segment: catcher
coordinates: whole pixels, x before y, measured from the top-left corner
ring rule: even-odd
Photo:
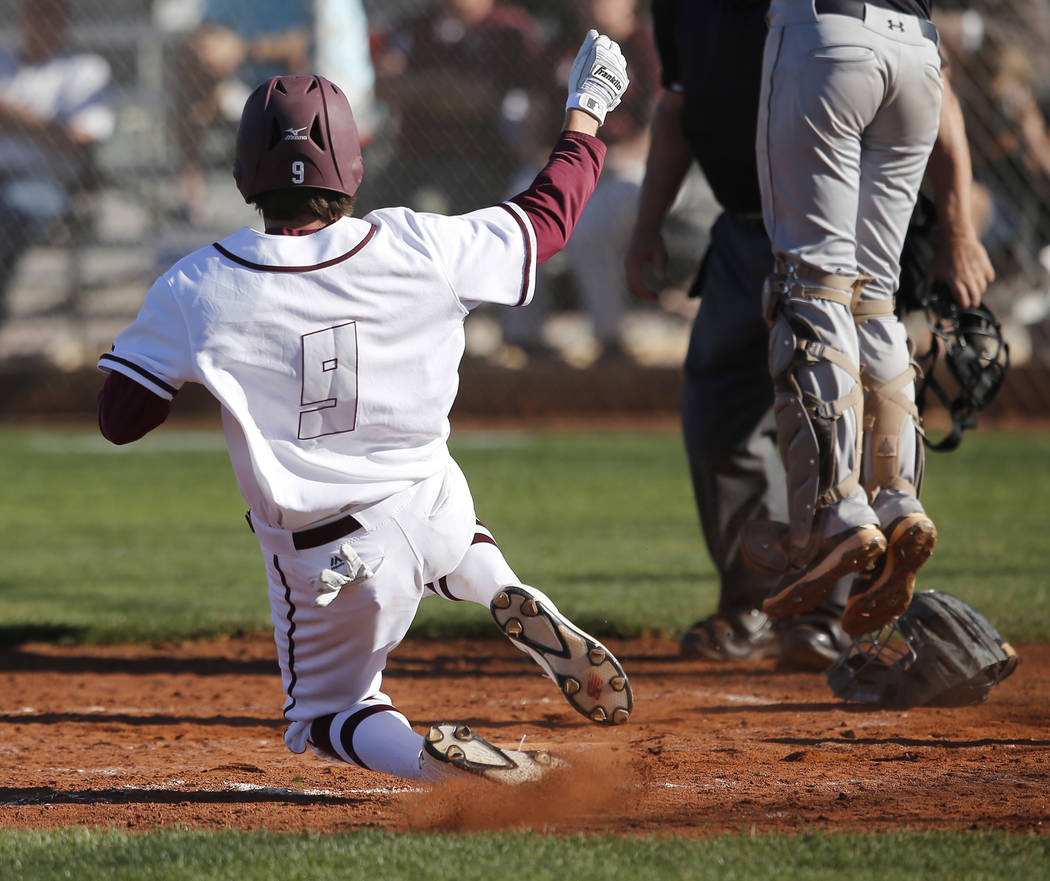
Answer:
[[[182,384],[199,382],[220,402],[231,462],[265,560],[275,638],[285,691],[286,746],[403,778],[432,782],[471,773],[502,782],[530,781],[561,762],[541,751],[496,748],[459,722],[438,723],[419,735],[380,688],[387,658],[405,636],[425,593],[484,604],[507,636],[537,661],[575,709],[599,724],[626,723],[634,703],[625,672],[609,650],[568,621],[545,594],[520,582],[476,517],[468,484],[446,445],[464,342],[464,319],[481,301],[523,307],[532,297],[537,265],[562,249],[596,183],[606,151],[595,132],[628,86],[626,63],[616,43],[592,30],[584,40],[570,75],[565,128],[546,165],[529,188],[503,204],[453,218],[394,208],[353,218],[353,198],[363,176],[363,161],[351,107],[339,88],[321,76],[284,76],[265,81],[248,97],[240,123],[233,171],[238,190],[264,216],[264,233],[247,227],[184,258],[153,285],[136,320],[120,334],[98,366],[109,373],[97,402],[101,432],[114,444],[132,442],[163,422]]]

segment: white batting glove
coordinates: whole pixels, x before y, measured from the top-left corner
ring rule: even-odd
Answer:
[[[314,607],[327,607],[337,598],[342,588],[352,583],[373,577],[374,573],[355,551],[351,544],[344,543],[340,546],[339,553],[346,565],[347,569],[346,575],[327,568],[322,570],[317,579],[316,584],[317,595],[312,603]]]
[[[617,43],[591,29],[587,34],[575,60],[569,77],[566,110],[579,109],[596,118],[600,124],[604,122],[606,114],[617,106],[628,86],[627,63]]]

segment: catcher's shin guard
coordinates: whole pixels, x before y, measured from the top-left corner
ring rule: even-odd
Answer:
[[[845,354],[825,342],[821,331],[803,313],[817,301],[831,301],[850,309],[858,279],[824,274],[804,265],[778,261],[778,272],[769,277],[763,293],[767,319],[770,323],[769,364],[775,391],[774,411],[780,452],[787,472],[790,525],[788,549],[791,564],[797,568],[809,562],[824,537],[814,527],[818,512],[855,493],[860,485],[860,430],[863,414],[863,395],[858,366]],[[856,427],[857,441],[849,474],[837,482],[840,465],[835,444],[839,420],[851,413]],[[834,368],[844,372],[854,383],[846,394],[828,401],[814,391],[821,383],[830,386]]]
[[[881,489],[897,489],[917,498],[920,491],[925,459],[921,423],[917,407],[908,390],[913,388],[916,372],[915,365],[909,365],[908,369],[887,382],[881,382],[867,373],[861,374],[864,390],[864,410],[862,452],[862,472],[863,484],[870,500],[874,500]],[[901,454],[902,439],[906,430],[915,432],[914,460],[906,471],[902,469]],[[910,416],[911,428],[906,427]]]
[[[780,261],[764,292],[767,319],[772,323],[770,338],[770,370],[775,390],[774,410],[780,449],[787,473],[790,522],[783,541],[763,542],[769,549],[783,550],[787,571],[762,608],[773,619],[815,610],[838,579],[867,567],[885,548],[885,539],[875,524],[861,524],[834,535],[824,535],[827,515],[833,505],[859,492],[861,426],[863,415],[863,396],[859,369],[853,358],[829,344],[828,336],[834,337],[836,324],[843,332],[852,332],[851,318],[825,306],[818,308],[818,301],[831,301],[851,311],[865,279],[854,277],[827,275],[805,265]],[[844,395],[831,399],[823,390],[838,387],[837,376],[843,373],[852,383]],[[839,461],[842,438],[850,438],[846,462]],[[840,421],[846,417],[854,421],[845,429]]]

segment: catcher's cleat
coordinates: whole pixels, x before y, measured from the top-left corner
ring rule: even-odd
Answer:
[[[458,777],[464,772],[495,782],[506,784],[520,784],[538,780],[552,770],[567,765],[564,761],[551,755],[544,750],[514,750],[498,748],[476,734],[466,724],[446,722],[431,726],[424,738],[424,744],[420,754],[420,769],[422,778],[428,782],[440,782]]]
[[[934,524],[924,513],[911,513],[898,518],[885,530],[888,546],[888,551],[858,578],[855,593],[848,601],[841,622],[842,629],[853,637],[869,633],[895,621],[909,607],[914,589],[916,572],[930,557],[936,544],[937,534]]]
[[[876,525],[862,525],[826,538],[807,565],[784,576],[776,588],[777,592],[764,601],[762,609],[773,620],[811,611],[821,604],[836,581],[849,574],[863,570],[886,551],[887,540]]]
[[[491,601],[490,609],[496,623],[516,646],[530,655],[556,685],[573,708],[594,722],[609,724],[621,724],[627,721],[633,707],[633,694],[626,674],[614,655],[594,638],[576,627],[558,611],[553,602],[542,592],[523,584],[503,587]]]
[[[680,655],[684,658],[698,658],[723,661],[744,661],[765,659],[777,656],[780,648],[771,622],[767,615],[757,609],[744,609],[725,613],[716,613],[693,624],[682,636],[680,642]]]

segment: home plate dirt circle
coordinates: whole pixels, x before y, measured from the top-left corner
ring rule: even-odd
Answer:
[[[1045,709],[1050,703],[1050,645],[1019,646],[1020,666],[981,706],[887,712],[836,700],[821,675],[777,673],[772,662],[730,664],[678,659],[674,641],[659,639],[605,641],[627,668],[636,700],[631,720],[623,726],[593,725],[573,711],[531,662],[506,641],[408,641],[395,653],[383,687],[422,733],[431,721],[462,720],[495,744],[547,749],[570,761],[569,770],[533,786],[508,790],[474,782],[433,791],[398,779],[291,753],[283,745],[282,692],[271,639],[262,636],[214,642],[142,646],[60,646],[32,643],[0,652],[0,827],[53,828],[77,824],[149,831],[160,826],[342,832],[364,827],[406,831],[526,828],[561,833],[675,834],[698,837],[743,830],[985,828],[1046,832],[1050,816],[1050,740]]]

